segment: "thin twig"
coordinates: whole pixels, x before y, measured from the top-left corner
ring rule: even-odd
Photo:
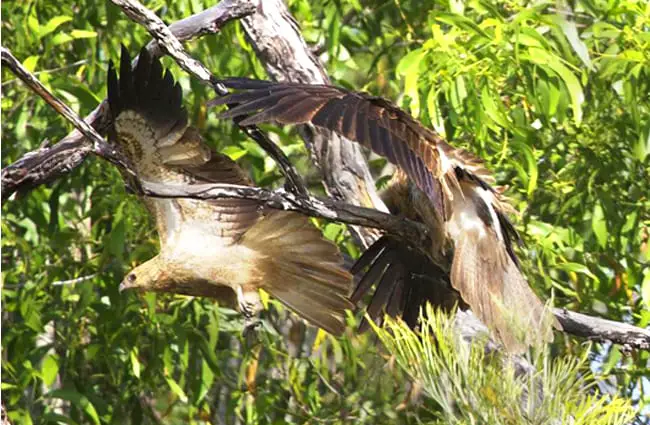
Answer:
[[[218,96],[222,96],[228,93],[227,89],[221,84],[201,62],[191,57],[184,49],[182,45],[172,32],[159,17],[136,0],[110,0],[121,8],[127,16],[137,23],[145,27],[152,37],[158,42],[158,46],[174,59],[180,67],[206,85],[214,89]],[[255,126],[239,126],[241,130],[258,143],[278,164],[287,180],[286,188],[292,193],[300,195],[307,196],[308,192],[304,182],[282,150]]]
[[[51,285],[56,286],[60,286],[69,285],[86,282],[91,280],[100,275],[96,272],[89,275],[83,276],[77,278],[52,282]]]

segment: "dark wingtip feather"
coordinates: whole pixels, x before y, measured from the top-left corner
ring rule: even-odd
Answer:
[[[107,80],[107,84],[108,100],[111,114],[114,119],[121,109],[119,95],[119,83],[116,71],[114,67],[113,60],[109,61]]]
[[[361,273],[365,267],[369,266],[358,285],[351,301],[357,303],[370,292],[372,284],[375,284],[375,290],[370,297],[369,305],[366,309],[368,316],[379,325],[383,319],[382,311],[392,317],[400,317],[412,328],[417,327],[420,309],[428,302],[445,310],[450,310],[461,301],[456,291],[452,289],[448,274],[433,263],[428,257],[404,243],[389,236],[384,236],[375,243],[379,247],[371,246],[353,268],[355,274]],[[362,332],[370,328],[368,321],[364,318],[358,329]]]
[[[123,45],[121,46],[120,67],[119,75],[120,81],[120,95],[122,107],[126,108],[135,103],[136,97],[135,99],[133,76],[131,63],[132,63],[130,54],[126,47]]]
[[[151,72],[152,58],[147,49],[146,48],[142,48],[139,55],[134,76],[134,83],[137,96],[139,100],[147,98],[147,88],[149,83]]]
[[[187,114],[182,105],[182,90],[179,84],[175,82],[169,69],[164,72],[159,59],[152,57],[145,47],[141,50],[135,70],[131,66],[131,57],[127,48],[122,44],[118,79],[112,64],[109,64],[109,71],[107,79],[110,109],[114,118],[127,109],[138,112],[158,125],[173,127],[178,121],[187,120]]]

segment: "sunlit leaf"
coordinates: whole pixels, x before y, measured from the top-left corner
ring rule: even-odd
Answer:
[[[55,31],[58,27],[64,23],[72,21],[72,17],[68,16],[56,16],[51,18],[47,23],[40,28],[39,36],[44,37]]]

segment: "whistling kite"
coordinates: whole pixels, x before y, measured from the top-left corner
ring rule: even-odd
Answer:
[[[510,351],[519,351],[536,341],[549,341],[552,337],[552,321],[544,305],[529,287],[519,268],[512,245],[519,237],[505,214],[511,209],[491,186],[493,179],[480,160],[468,152],[452,147],[431,130],[422,125],[407,113],[385,99],[330,86],[283,83],[234,78],[222,81],[225,86],[240,91],[212,101],[213,105],[228,104],[234,107],[220,116],[243,119],[240,125],[250,125],[273,121],[282,124],[299,124],[308,123],[334,131],[384,156],[399,167],[383,197],[392,212],[424,223],[428,227],[432,244],[425,256],[411,251],[404,243],[384,237],[365,254],[353,271],[358,272],[363,266],[371,265],[351,299],[358,301],[376,279],[381,279],[368,311],[375,320],[384,306],[387,313],[394,315],[402,312],[406,320],[413,322],[419,306],[423,299],[436,299],[446,305],[455,303],[453,294],[444,284],[449,281],[465,302],[491,329]],[[428,276],[417,276],[412,273],[424,273]],[[424,288],[413,285],[429,285]]]
[[[143,201],[155,219],[161,247],[159,254],[128,273],[120,287],[227,298],[234,293],[241,311],[249,318],[260,308],[258,289],[262,288],[305,319],[333,334],[340,334],[345,327],[344,312],[353,306],[346,298],[352,289],[351,275],[341,267],[342,259],[335,245],[323,239],[321,234],[305,215],[262,209],[256,201],[235,199],[203,200],[143,197]],[[111,63],[108,75],[108,97],[113,124],[109,138],[119,145],[132,163],[139,179],[156,183],[182,185],[224,183],[250,186],[251,182],[240,167],[226,156],[214,151],[204,143],[197,129],[188,125],[187,113],[182,105],[182,91],[168,70],[164,73],[161,64],[143,49],[134,70],[128,52],[122,48],[119,81]]]

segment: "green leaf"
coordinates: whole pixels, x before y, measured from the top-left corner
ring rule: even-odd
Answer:
[[[410,98],[409,106],[411,113],[415,116],[419,116],[420,106],[418,84],[420,64],[425,55],[424,49],[417,49],[410,52],[401,59],[396,70],[397,74],[405,77],[404,94]]]
[[[558,75],[562,80],[568,89],[571,101],[574,118],[576,124],[581,124],[583,112],[582,109],[582,104],[584,101],[584,95],[582,87],[577,77],[573,74],[569,68],[564,65],[558,57],[542,49],[536,48],[531,48],[528,54],[521,56],[522,58],[540,66],[552,74]]]
[[[141,365],[138,359],[138,352],[137,347],[134,347],[130,352],[130,359],[133,373],[139,380],[141,369]]]
[[[69,34],[63,32],[59,32],[52,38],[51,42],[53,46],[55,46],[66,43],[73,40],[73,36],[72,38]]]
[[[592,215],[592,228],[600,246],[603,248],[605,248],[607,244],[608,234],[607,223],[603,209],[599,202],[597,203],[594,208]]]
[[[36,68],[38,62],[40,58],[40,56],[34,55],[28,57],[24,60],[22,64],[28,71],[33,72]]]
[[[571,272],[583,274],[597,281],[598,277],[591,272],[588,267],[583,264],[576,263],[572,262],[566,262],[564,263],[556,264],[556,268],[569,272]]]
[[[67,22],[72,21],[72,17],[68,16],[57,16],[50,19],[46,24],[42,26],[40,30],[39,37],[44,37],[48,35],[57,29],[61,25]]]
[[[231,146],[227,146],[221,150],[222,153],[228,156],[234,161],[236,161],[247,154],[247,150],[240,147],[236,145],[229,145]]]
[[[643,301],[644,302],[647,309],[650,309],[650,269],[646,269],[644,276],[644,278],[641,285],[641,293]]]
[[[79,39],[92,38],[97,37],[97,33],[94,31],[73,29],[70,34],[73,39]]]
[[[443,117],[439,108],[438,107],[438,102],[437,98],[439,93],[435,85],[432,85],[429,90],[427,97],[427,107],[429,118],[436,132],[440,134],[444,138],[446,134]]]
[[[590,70],[594,69],[587,47],[580,37],[578,33],[576,24],[573,20],[569,20],[558,14],[559,25],[564,33],[565,36],[576,53],[584,65]]]
[[[56,398],[69,401],[83,411],[95,424],[99,425],[100,423],[99,417],[95,408],[86,396],[74,390],[66,389],[62,389],[58,390],[54,390],[48,393],[45,397],[48,398]]]
[[[519,173],[527,186],[527,193],[530,197],[537,188],[538,182],[539,172],[536,159],[533,150],[525,141],[517,140],[513,144],[514,148],[524,156],[526,163],[526,169],[523,168],[523,164],[517,162],[516,166],[519,171]]]
[[[177,382],[171,378],[167,377],[165,378],[169,386],[173,393],[177,395],[181,402],[186,403],[188,402],[188,398],[183,389],[179,386]]]
[[[52,386],[59,371],[58,356],[54,355],[48,355],[43,359],[41,367],[41,374],[44,384],[48,387]]]
[[[500,100],[498,104],[492,96],[487,86],[483,86],[481,93],[481,103],[484,110],[490,119],[491,119],[500,126],[504,128],[508,128],[509,126],[506,115],[502,110]]]
[[[40,37],[40,25],[35,13],[36,8],[32,8],[32,14],[29,15],[27,19],[27,25],[31,33],[38,37]]]
[[[462,15],[456,14],[444,13],[436,14],[435,19],[453,26],[456,26],[475,35],[482,37],[486,39],[492,38],[480,27],[474,22],[470,19]]]

